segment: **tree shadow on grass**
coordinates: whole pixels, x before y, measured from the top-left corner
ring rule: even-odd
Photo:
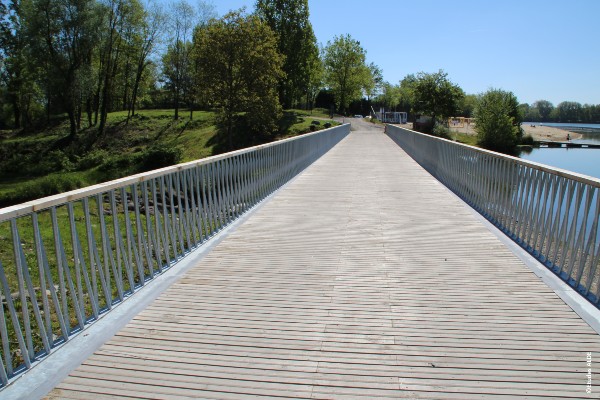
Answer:
[[[215,135],[208,140],[207,146],[212,147],[212,154],[215,155],[266,143],[273,139],[273,135],[269,133],[260,132],[249,126],[247,119],[245,115],[236,115],[232,123],[232,135],[231,140],[232,146],[230,146],[227,131],[227,124],[225,120],[217,119],[216,124],[217,130]]]

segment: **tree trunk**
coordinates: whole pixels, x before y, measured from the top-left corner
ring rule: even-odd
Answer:
[[[70,140],[74,139],[77,133],[77,125],[75,112],[71,106],[68,112],[68,114],[70,125],[70,131],[69,140]]]
[[[227,124],[227,136],[229,151],[233,151],[233,147],[232,130],[233,126],[232,125],[233,121],[231,120],[233,119],[232,115],[228,113]]]
[[[12,102],[13,108],[13,112],[15,129],[20,129],[21,127],[21,111],[17,96],[13,96]]]

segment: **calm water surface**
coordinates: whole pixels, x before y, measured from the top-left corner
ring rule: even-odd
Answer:
[[[600,149],[548,148],[537,148],[528,153],[523,152],[520,156],[523,159],[532,161],[595,177],[600,179]],[[583,137],[572,141],[575,143],[581,143],[600,144],[600,124],[577,124],[543,123],[543,125],[551,126],[569,130],[569,127],[590,129],[588,132],[577,132]]]

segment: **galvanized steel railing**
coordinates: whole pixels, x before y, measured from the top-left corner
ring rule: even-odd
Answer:
[[[600,308],[600,197],[600,179],[593,178],[438,138],[390,125],[386,126],[386,133],[425,169],[528,251],[595,305]]]
[[[79,190],[0,210],[0,334],[2,345],[0,349],[0,382],[4,385],[54,348],[110,310],[185,255],[292,178],[330,149],[349,133],[349,124],[339,127],[129,177]]]

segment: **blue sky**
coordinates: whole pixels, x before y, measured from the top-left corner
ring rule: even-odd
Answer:
[[[407,74],[421,71],[432,72],[442,69],[448,73],[450,79],[471,94],[481,93],[492,87],[514,92],[520,102],[532,103],[539,99],[549,100],[556,105],[561,101],[600,104],[600,0],[503,0],[499,1],[477,0],[379,0],[370,2],[362,0],[309,0],[312,24],[319,43],[325,44],[335,36],[347,33],[360,42],[367,53],[367,59],[382,68],[385,80],[396,84]],[[219,14],[245,6],[249,12],[254,9],[255,0],[214,0]]]

